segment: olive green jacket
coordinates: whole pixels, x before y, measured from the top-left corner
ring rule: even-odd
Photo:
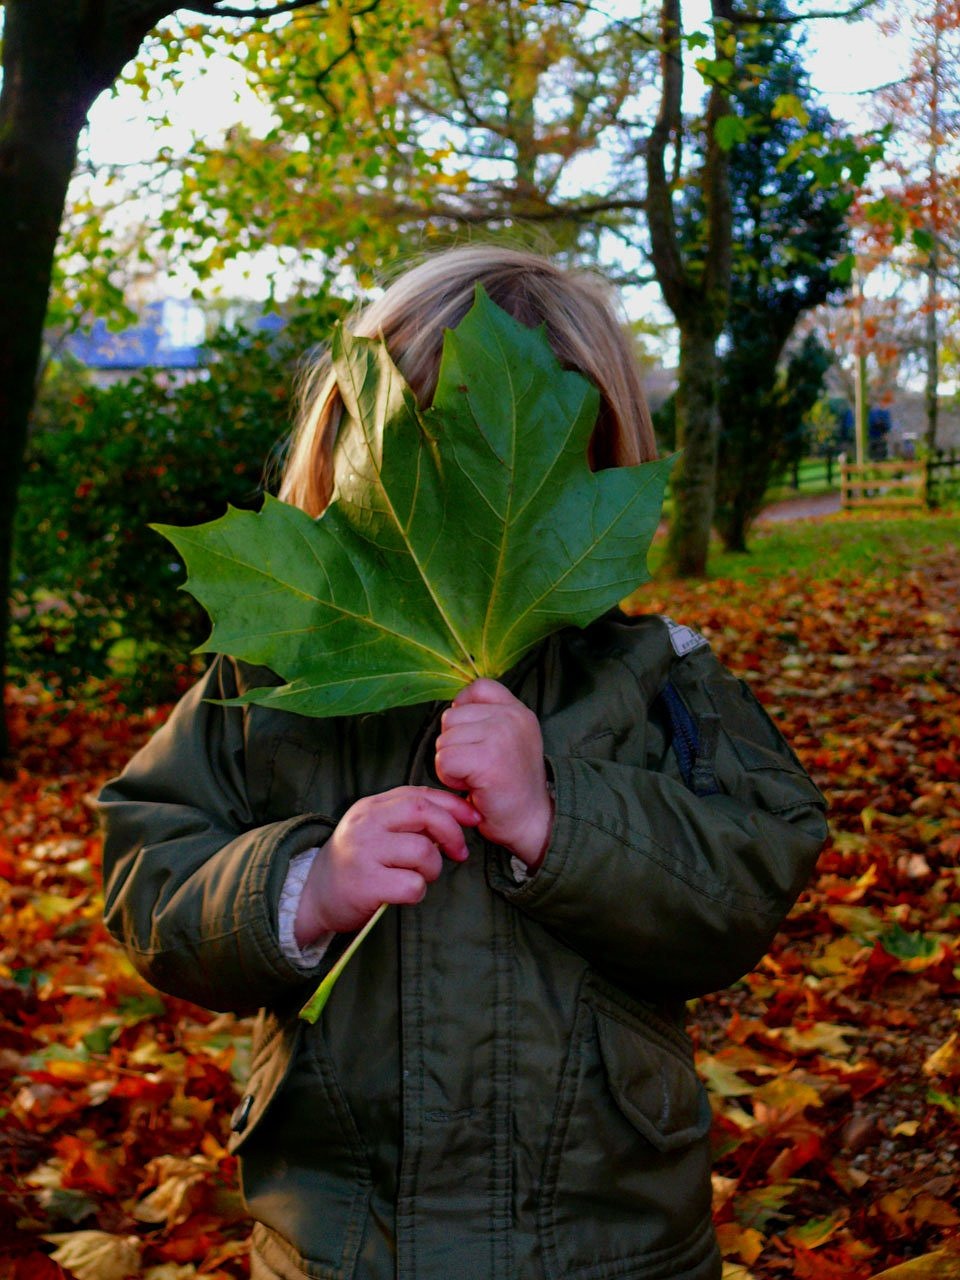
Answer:
[[[208,701],[263,682],[265,674],[221,659],[104,794],[106,920],[151,984],[212,1009],[259,1012],[250,1081],[232,1122],[246,1200],[254,1218],[253,1277],[331,1280],[715,1280],[721,1268],[710,1220],[709,1110],[682,1021],[686,999],[731,984],[757,962],[808,877],[825,835],[822,798],[751,693],[720,665],[702,640],[655,617],[629,620],[615,613],[586,629],[559,632],[521,662],[504,681],[540,717],[557,815],[546,857],[536,876],[517,884],[505,851],[469,833],[470,860],[448,865],[421,905],[389,910],[346,969],[316,1027],[298,1020],[297,1010],[342,949],[343,940],[307,973],[284,957],[278,941],[277,906],[290,857],[325,840],[351,802],[404,783],[438,785],[431,765],[441,706],[420,706],[346,719],[312,720],[262,708],[223,708]],[[694,777],[684,782],[662,691],[669,681],[701,739]]]

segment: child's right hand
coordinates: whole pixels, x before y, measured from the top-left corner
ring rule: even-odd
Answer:
[[[362,927],[382,904],[413,904],[422,900],[429,885],[441,875],[443,854],[457,862],[469,856],[461,827],[476,827],[483,818],[466,799],[450,792],[427,787],[403,786],[360,799],[349,808],[315,859],[303,889],[294,926],[295,939],[302,949],[329,932],[350,932]]]

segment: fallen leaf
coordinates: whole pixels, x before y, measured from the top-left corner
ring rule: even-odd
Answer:
[[[924,1062],[922,1068],[925,1073],[931,1076],[943,1078],[954,1078],[960,1076],[960,1036],[953,1032],[946,1042],[930,1054]]]
[[[744,1227],[735,1222],[728,1222],[720,1225],[717,1229],[718,1242],[723,1256],[735,1255],[748,1266],[755,1262],[764,1249],[765,1239],[761,1232],[751,1227]]]
[[[150,1162],[146,1170],[148,1179],[156,1183],[155,1189],[135,1205],[134,1216],[137,1220],[148,1223],[163,1223],[172,1228],[184,1221],[195,1211],[203,1197],[206,1183],[215,1166],[201,1156],[186,1158],[162,1156]]]
[[[874,1274],[870,1280],[960,1280],[960,1253],[944,1250],[936,1250],[919,1257],[915,1258]]]
[[[851,1211],[842,1209],[826,1217],[812,1220],[800,1225],[791,1226],[785,1233],[785,1240],[809,1250],[814,1250],[833,1238],[849,1219]]]
[[[123,1280],[139,1274],[141,1247],[139,1239],[132,1236],[119,1236],[96,1230],[85,1230],[76,1232],[44,1235],[44,1239],[58,1246],[51,1258],[73,1274],[77,1280]]]

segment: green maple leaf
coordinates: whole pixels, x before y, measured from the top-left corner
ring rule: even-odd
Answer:
[[[673,459],[592,473],[586,458],[600,397],[586,377],[561,368],[543,328],[529,330],[478,291],[474,305],[459,326],[445,334],[438,385],[431,409],[421,412],[381,341],[335,332],[332,361],[346,410],[334,453],[334,491],[330,505],[318,520],[268,496],[260,513],[229,509],[224,518],[194,527],[153,526],[171,540],[188,565],[187,588],[208,611],[214,628],[200,650],[223,653],[271,669],[287,683],[250,691],[238,699],[310,716],[355,714],[452,696],[477,676],[499,677],[538,641],[564,625],[587,625],[649,577],[646,559]]]

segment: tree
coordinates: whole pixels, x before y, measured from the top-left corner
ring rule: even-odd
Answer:
[[[238,127],[222,149],[208,149],[183,167],[180,200],[171,202],[166,230],[172,252],[193,235],[200,265],[212,271],[228,254],[268,245],[313,246],[325,271],[346,263],[363,276],[412,237],[480,225],[572,255],[593,256],[609,236],[637,249],[643,244],[641,213],[646,213],[651,261],[682,335],[678,419],[686,461],[677,482],[669,558],[681,572],[700,573],[705,566],[713,501],[718,418],[716,344],[728,306],[731,252],[730,149],[744,134],[745,123],[729,111],[729,94],[736,85],[739,33],[757,19],[735,9],[735,0],[713,0],[710,32],[683,38],[679,0],[663,0],[658,31],[645,18],[600,18],[590,0],[527,0],[451,5],[444,0],[271,0],[256,5],[195,0],[192,12],[247,20],[243,43],[251,68],[274,82],[277,125],[264,139]],[[95,96],[111,84],[154,24],[177,8],[167,0],[7,0],[0,129],[0,277],[20,309],[8,309],[0,337],[0,428],[11,464],[4,475],[0,589],[8,590],[10,530],[57,231],[81,125]],[[680,241],[675,200],[691,181],[702,185],[706,249],[689,260]],[[708,90],[703,117],[686,122],[681,111],[684,48],[710,49],[697,63]],[[652,129],[643,95],[660,51],[660,109]],[[603,179],[586,192],[570,171],[587,156]],[[684,134],[690,128],[704,140],[696,170],[687,166]],[[265,15],[288,15],[285,24],[257,24]],[[0,667],[4,663],[5,623],[0,628]]]
[[[645,192],[633,137],[641,121],[636,98],[654,72],[654,32],[618,21],[599,22],[588,6],[564,0],[517,0],[452,6],[437,0],[394,3],[389,8],[359,11],[349,24],[318,32],[298,22],[249,32],[234,51],[272,114],[274,125],[264,134],[238,124],[224,142],[199,145],[180,165],[180,190],[163,215],[168,241],[201,272],[213,271],[238,252],[295,252],[301,276],[346,265],[366,283],[394,257],[426,243],[438,244],[476,229],[557,252],[595,258],[603,236],[625,237],[634,245]],[[582,181],[589,160],[589,185]]]
[[[925,369],[926,445],[931,452],[936,446],[939,397],[941,346],[943,337],[941,319],[946,307],[945,290],[960,290],[960,241],[956,232],[960,211],[960,165],[956,154],[960,136],[960,4],[955,0],[919,0],[911,6],[898,5],[885,14],[882,25],[909,41],[910,57],[907,73],[899,82],[883,87],[875,98],[878,114],[894,126],[890,161],[895,180],[887,186],[882,199],[867,209],[875,232],[884,227],[889,239],[910,247],[903,263],[908,271],[925,277],[923,353]]]
[[[33,401],[56,244],[68,185],[74,168],[79,135],[93,101],[112,84],[154,26],[180,6],[164,0],[36,0],[5,0],[0,103],[0,293],[6,301],[0,312],[0,433],[5,463],[0,473],[0,685],[5,674],[13,524],[30,411]],[[206,4],[197,2],[193,10],[213,15],[243,13],[213,0]],[[309,0],[284,0],[268,9],[250,10],[245,15],[302,8]],[[0,758],[9,752],[5,718],[0,717]]]
[[[725,328],[718,391],[721,422],[718,453],[716,525],[728,550],[745,550],[748,528],[777,469],[787,464],[802,412],[816,401],[829,360],[820,344],[808,341],[795,353],[785,373],[779,369],[781,357],[801,316],[824,302],[837,300],[848,286],[839,278],[850,248],[845,216],[852,192],[840,176],[827,170],[813,171],[793,153],[813,135],[823,140],[818,146],[843,145],[845,138],[828,112],[812,103],[809,79],[802,65],[802,42],[790,28],[769,26],[756,29],[748,51],[755,81],[737,95],[736,112],[753,123],[749,135],[731,151],[729,170],[735,244],[729,316]]]
[[[726,175],[730,137],[724,130],[736,42],[728,0],[715,0],[712,36],[713,56],[700,59],[710,89],[701,131],[707,140],[699,173],[684,172],[683,49],[679,0],[665,2],[658,31],[644,18],[599,22],[591,6],[566,0],[449,6],[432,0],[406,26],[385,24],[384,15],[359,14],[352,24],[317,43],[294,30],[257,32],[243,56],[264,84],[278,123],[265,138],[238,128],[225,148],[201,152],[184,169],[180,200],[169,212],[170,232],[208,270],[223,264],[225,254],[279,243],[364,269],[426,234],[435,240],[477,226],[574,255],[593,257],[606,236],[644,249],[644,211],[656,276],[681,329],[679,416],[684,471],[675,483],[674,558],[681,572],[703,571],[712,512],[717,429],[715,344],[726,312],[730,255],[730,206]],[[710,247],[702,261],[685,263],[675,224],[673,198],[680,180],[701,182]],[[660,50],[661,112],[651,132],[640,97]],[[587,155],[597,176],[587,191],[563,183],[569,170]]]
[[[716,514],[732,543],[740,543],[758,496],[746,497],[770,471],[768,461],[757,467],[756,441],[763,439],[761,387],[773,394],[779,357],[799,314],[829,296],[838,259],[843,213],[881,149],[876,138],[860,142],[832,132],[828,115],[807,110],[799,96],[807,92],[805,76],[787,51],[803,18],[776,0],[748,12],[731,3],[712,3],[712,51],[696,62],[708,92],[701,117],[683,118],[683,75],[680,0],[662,0],[660,113],[646,145],[651,258],[665,298],[678,323],[680,354],[674,413],[676,442],[685,452],[673,484],[674,514],[667,546],[667,563],[684,576],[705,572],[711,527]],[[742,447],[734,448],[732,433],[721,446],[721,416],[731,423],[735,413],[728,393],[723,416],[719,399],[725,378],[757,398],[752,426],[742,420]],[[720,361],[716,346],[727,325],[729,354]],[[717,462],[723,447],[724,492],[718,495]],[[811,13],[806,18],[850,16],[863,3],[844,13]],[[705,49],[707,36],[696,32],[686,43]],[[744,486],[734,503],[730,487]],[[684,162],[684,144],[692,159]]]
[[[732,140],[721,122],[730,116],[727,87],[733,75],[736,46],[728,0],[711,0],[715,58],[704,61],[704,70],[711,81],[703,121],[701,165],[693,177],[684,173],[683,66],[680,0],[663,0],[661,11],[661,90],[658,116],[646,142],[647,210],[651,259],[665,300],[675,318],[679,332],[678,384],[675,399],[676,444],[685,452],[672,480],[673,512],[667,546],[667,563],[682,576],[705,573],[714,509],[719,416],[717,402],[718,375],[716,346],[728,309],[732,250],[732,209],[729,184],[729,148]],[[702,248],[693,259],[686,253],[679,204],[681,180],[699,185],[703,214]],[[667,156],[672,150],[672,171],[668,177]]]

